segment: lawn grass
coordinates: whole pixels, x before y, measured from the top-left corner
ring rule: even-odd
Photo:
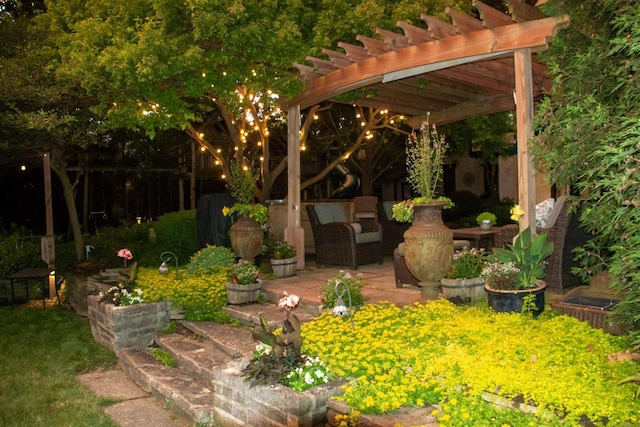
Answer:
[[[32,306],[10,307],[0,307],[0,422],[1,426],[118,426],[104,412],[104,407],[113,403],[112,399],[99,398],[76,380],[78,374],[95,370],[113,368],[118,360],[112,352],[96,343],[91,335],[89,321],[70,310],[55,306],[43,310],[41,304]]]

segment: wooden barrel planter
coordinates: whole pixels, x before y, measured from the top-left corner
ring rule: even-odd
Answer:
[[[484,283],[485,283],[484,279],[480,277],[464,279],[449,279],[445,278],[441,279],[441,284],[443,297],[450,300],[460,300],[465,303],[479,300],[485,297]]]
[[[227,281],[226,286],[228,303],[234,305],[244,304],[248,303],[255,302],[259,299],[260,292],[262,288],[262,280],[257,278],[257,282],[253,284],[237,284]]]
[[[296,270],[297,262],[297,258],[289,258],[285,259],[271,259],[272,270],[275,275],[280,278],[289,277],[294,275]]]

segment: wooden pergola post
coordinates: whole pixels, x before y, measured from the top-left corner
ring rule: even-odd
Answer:
[[[532,157],[529,153],[528,144],[533,134],[532,128],[533,120],[533,92],[531,64],[531,49],[516,49],[514,53],[515,91],[517,138],[518,184],[518,202],[523,209],[525,213],[520,222],[521,231],[529,227],[535,231],[535,197],[536,193],[535,182],[535,169],[533,165]]]
[[[296,255],[297,263],[296,269],[300,270],[305,268],[305,253],[304,230],[301,226],[300,207],[301,203],[300,186],[300,136],[301,120],[300,105],[293,105],[288,110],[288,186],[287,209],[287,226],[284,231],[284,236],[287,243],[296,247],[297,257]]]

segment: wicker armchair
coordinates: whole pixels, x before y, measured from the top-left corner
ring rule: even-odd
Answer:
[[[537,234],[545,232],[548,234],[548,240],[554,243],[554,252],[547,260],[545,280],[550,291],[562,293],[569,289],[582,284],[579,278],[571,274],[572,267],[578,267],[578,263],[573,260],[574,256],[573,250],[583,245],[589,240],[590,236],[579,227],[579,220],[577,214],[568,214],[568,201],[566,196],[562,196],[557,199],[548,222],[548,226],[544,228],[537,227]],[[511,224],[500,228],[495,237],[495,247],[506,247],[507,243],[512,243],[519,230],[517,224]]]
[[[306,208],[311,225],[315,244],[316,262],[318,267],[329,265],[348,266],[353,269],[357,269],[359,265],[377,262],[382,265],[383,259],[383,244],[381,228],[379,222],[372,220],[368,220],[358,223],[348,223],[341,207],[337,204],[325,203],[311,205],[307,205]]]
[[[383,252],[385,255],[389,255],[393,254],[398,245],[404,241],[403,234],[411,225],[411,223],[407,223],[399,222],[392,218],[392,206],[398,201],[386,201],[381,204],[378,204],[378,217],[382,227],[383,239]]]

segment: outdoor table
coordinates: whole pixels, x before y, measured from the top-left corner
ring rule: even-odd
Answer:
[[[42,287],[42,296],[43,308],[46,308],[46,303],[45,299],[46,297],[45,288],[47,293],[49,284],[48,278],[55,269],[49,268],[30,268],[28,269],[21,270],[9,276],[10,284],[11,288],[12,306],[15,306],[15,297],[14,286],[20,283],[24,284],[25,288],[27,301],[29,300],[29,281],[39,281]]]
[[[454,239],[465,240],[473,240],[476,249],[481,249],[479,248],[490,249],[494,246],[494,236],[498,228],[493,226],[490,230],[484,230],[479,227],[469,227],[471,228],[452,229]]]

